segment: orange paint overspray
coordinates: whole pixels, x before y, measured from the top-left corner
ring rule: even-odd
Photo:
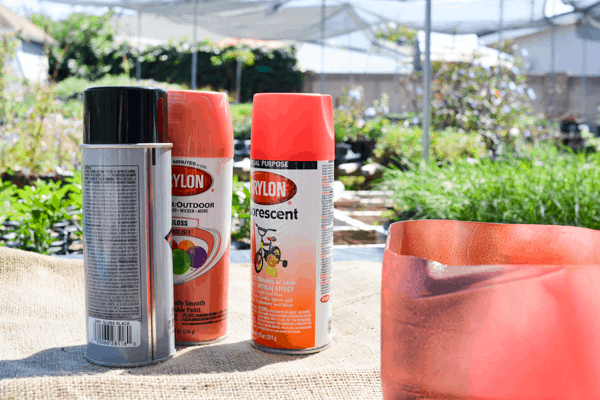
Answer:
[[[331,279],[333,236],[333,211],[334,137],[332,103],[330,96],[307,94],[288,94],[273,93],[254,95],[251,140],[251,219],[252,307],[252,345],[264,351],[287,354],[307,354],[327,348],[331,342],[332,309],[331,290]]]
[[[172,206],[175,320],[175,339],[178,344],[204,344],[223,339],[227,332],[228,308],[229,259],[231,227],[231,207],[233,160],[233,133],[228,100],[225,94],[209,92],[181,91],[168,91],[169,115],[169,139],[173,142],[172,185]]]

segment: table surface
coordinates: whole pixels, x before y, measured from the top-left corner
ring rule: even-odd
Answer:
[[[332,345],[326,351],[304,356],[265,353],[252,347],[251,280],[250,250],[232,251],[229,273],[228,335],[222,342],[201,346],[178,346],[176,354],[169,360],[150,366],[134,368],[107,368],[91,364],[84,359],[86,348],[85,278],[82,256],[53,257],[0,247],[0,399],[119,399],[142,398],[149,400],[223,399],[264,400],[298,399],[357,400],[382,398],[380,371],[380,331],[381,261],[384,248],[380,246],[334,246],[332,272],[334,281],[331,298],[333,302]]]

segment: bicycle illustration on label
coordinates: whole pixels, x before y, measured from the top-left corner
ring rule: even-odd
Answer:
[[[264,262],[266,261],[266,274],[272,277],[277,277],[277,269],[275,268],[280,260],[284,268],[288,266],[288,260],[281,260],[281,252],[280,248],[272,244],[276,241],[276,237],[266,237],[269,243],[265,243],[265,236],[269,230],[275,232],[277,231],[274,229],[267,229],[260,227],[255,223],[259,235],[261,239],[260,249],[258,249],[254,257],[254,268],[257,274],[262,270]]]

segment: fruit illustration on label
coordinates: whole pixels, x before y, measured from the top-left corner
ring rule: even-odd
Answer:
[[[267,229],[260,227],[255,223],[256,228],[261,240],[260,247],[254,256],[254,268],[256,273],[260,273],[265,263],[268,264],[266,270],[266,274],[273,277],[277,277],[277,271],[275,268],[281,259],[281,251],[279,247],[273,245],[277,238],[273,236],[264,238],[268,231],[276,232],[276,229]],[[287,267],[288,263],[287,260],[281,260],[283,267]],[[266,238],[267,242],[264,242]]]
[[[191,258],[185,250],[179,249],[174,249],[173,252],[173,272],[177,275],[181,275],[188,271],[191,265]]]
[[[175,227],[174,232],[173,249],[174,283],[177,284],[189,281],[207,272],[218,262],[217,255],[221,241],[220,236],[216,230],[212,229],[202,229],[196,228],[185,230],[184,235],[180,235],[184,232]],[[187,263],[182,264],[182,262],[175,259],[177,257],[184,259]],[[181,255],[185,252],[185,256]]]
[[[191,268],[200,268],[205,262],[207,258],[207,253],[206,251],[203,247],[195,246],[189,249],[188,248],[188,253],[191,259]]]
[[[194,247],[194,243],[189,240],[184,240],[180,242],[178,248],[187,252],[190,248]]]

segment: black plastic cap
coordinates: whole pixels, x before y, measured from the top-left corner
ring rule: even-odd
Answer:
[[[167,109],[167,91],[158,88],[136,87],[91,87],[84,90],[84,144],[125,144],[148,143],[168,143]]]

